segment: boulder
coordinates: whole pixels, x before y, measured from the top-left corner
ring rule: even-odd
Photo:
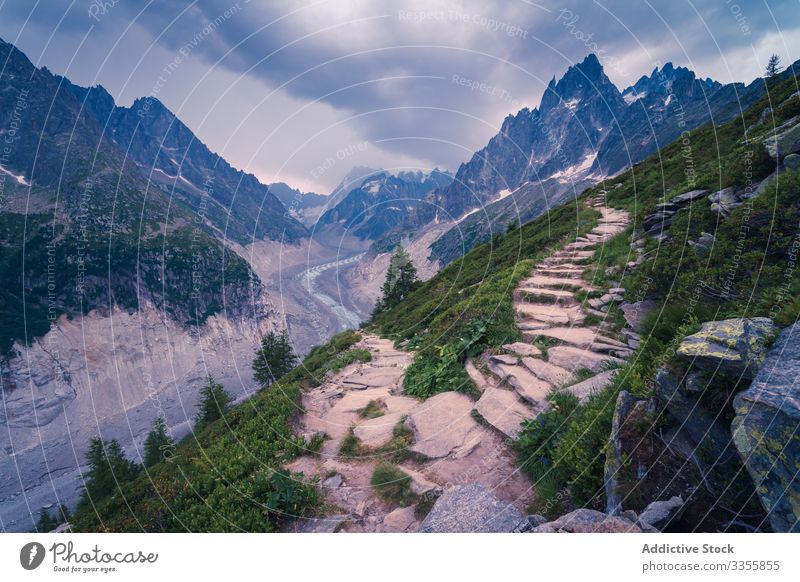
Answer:
[[[595,510],[587,509],[578,509],[551,522],[545,523],[533,529],[532,533],[641,533],[645,530],[625,516],[611,516]]]
[[[674,496],[668,500],[658,501],[654,501],[647,506],[638,517],[638,524],[643,527],[646,524],[658,530],[664,530],[678,515],[684,504],[683,499],[679,496]]]
[[[706,196],[710,192],[707,190],[701,189],[697,189],[679,195],[672,198],[670,201],[673,205],[677,205],[682,206]]]
[[[621,390],[618,396],[612,419],[612,425],[610,437],[610,451],[606,458],[604,474],[604,483],[606,495],[606,512],[611,515],[618,515],[622,509],[622,497],[620,493],[617,478],[624,462],[620,436],[620,428],[627,417],[634,403],[633,397],[627,391]]]
[[[800,385],[797,380],[800,375],[800,324],[795,324],[782,332],[749,388],[736,396],[734,400],[735,417],[732,426],[733,440],[741,458],[752,478],[761,502],[767,512],[773,529],[779,532],[800,532],[800,481],[797,476],[800,469]]]
[[[698,368],[714,372],[723,372],[752,379],[766,356],[766,345],[776,336],[777,328],[769,318],[737,318],[703,323],[699,332],[684,338],[677,350],[677,354]]]
[[[789,154],[784,158],[783,163],[784,167],[788,170],[796,170],[800,169],[800,154]]]
[[[471,483],[466,485],[456,487],[445,492],[436,502],[420,527],[421,533],[508,533],[521,530],[527,525],[527,519],[516,507],[499,499],[478,483]]]
[[[623,303],[620,307],[623,313],[624,318],[632,330],[637,333],[642,333],[644,330],[644,323],[647,317],[652,311],[656,309],[657,305],[655,301],[647,299],[648,300],[639,301],[631,303]]]
[[[765,139],[763,144],[768,153],[775,159],[779,160],[788,155],[800,152],[800,123],[799,123]]]
[[[729,216],[733,209],[742,204],[733,187],[730,187],[711,194],[709,197],[711,204],[711,211],[722,215],[723,216]]]
[[[687,396],[683,391],[677,379],[664,368],[660,368],[656,375],[654,387],[656,397],[674,423],[681,427],[684,432],[691,440],[703,458],[707,459],[717,467],[723,470],[729,468],[735,459],[735,455],[728,430],[714,415],[701,407],[695,399]]]
[[[710,252],[716,239],[714,235],[703,231],[697,241],[689,241],[689,244],[694,247],[696,254],[700,257],[706,257]]]

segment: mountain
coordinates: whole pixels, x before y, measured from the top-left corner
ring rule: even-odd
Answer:
[[[374,173],[362,181],[360,185],[346,194],[336,206],[325,212],[319,219],[319,227],[325,229],[336,228],[351,233],[358,238],[378,241],[376,248],[380,250],[393,246],[398,240],[412,231],[426,224],[433,213],[427,198],[428,194],[438,189],[445,187],[452,182],[452,175],[437,168],[429,173],[404,171],[394,175],[384,172]]]
[[[288,185],[282,182],[269,184],[269,190],[283,205],[290,216],[298,220],[307,227],[312,227],[329,202],[329,196],[322,195],[311,192],[303,192]]]
[[[287,215],[283,204],[255,176],[233,168],[224,158],[212,152],[190,129],[155,97],[137,98],[130,107],[120,107],[102,86],[87,88],[77,86],[63,78],[57,78],[63,87],[69,90],[98,123],[108,137],[125,152],[137,169],[151,184],[193,208],[202,208],[205,220],[222,236],[243,244],[262,238],[291,242],[307,235],[306,229],[296,220]]]
[[[436,202],[451,215],[462,216],[478,207],[482,210],[470,215],[432,245],[432,258],[446,264],[461,255],[477,242],[488,240],[494,233],[503,232],[510,221],[525,223],[608,176],[614,175],[677,139],[682,133],[710,121],[724,124],[763,95],[763,82],[757,80],[746,87],[740,83],[724,85],[710,79],[700,79],[688,69],[667,63],[622,92],[608,79],[596,55],[590,54],[581,63],[571,66],[560,80],[551,79],[538,107],[532,110],[525,108],[505,119],[499,133],[467,163],[461,165],[451,186],[435,194]]]
[[[372,175],[384,172],[382,169],[375,169],[363,166],[354,166],[342,179],[338,185],[329,195],[328,209],[332,209],[351,191],[361,185],[364,180]]]
[[[127,451],[141,443],[156,414],[163,414],[175,435],[186,435],[205,374],[211,374],[237,397],[255,386],[248,371],[255,344],[279,319],[262,282],[245,259],[236,253],[226,232],[246,240],[255,232],[266,236],[301,235],[305,230],[254,177],[238,172],[208,150],[164,108],[153,101],[148,113],[142,100],[131,109],[117,108],[106,92],[97,88],[83,94],[66,80],[36,66],[13,45],[0,40],[0,138],[4,145],[0,158],[0,383],[4,403],[0,415],[0,520],[5,531],[30,530],[40,508],[56,499],[71,504],[79,493],[81,454],[93,436],[116,437]],[[155,180],[162,172],[185,178]],[[169,155],[156,152],[161,138]],[[197,184],[214,184],[202,191]]]

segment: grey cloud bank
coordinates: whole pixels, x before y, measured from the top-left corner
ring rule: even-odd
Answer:
[[[29,2],[9,1],[0,8],[0,37],[17,44],[34,60],[82,84],[103,84],[123,103],[152,93],[162,69],[175,55],[184,59],[179,71],[159,88],[158,98],[185,119],[202,121],[197,134],[238,166],[253,169],[266,181],[276,177],[317,189],[331,188],[348,168],[337,168],[316,179],[310,171],[347,144],[365,141],[374,144],[352,162],[383,167],[456,167],[495,134],[504,117],[524,106],[535,107],[550,79],[594,51],[614,82],[622,88],[667,60],[721,81],[749,81],[760,72],[767,54],[777,51],[786,63],[800,56],[800,12],[793,0],[772,3],[724,1],[636,3],[612,0],[602,6],[579,1],[534,3],[525,1],[269,2],[218,0],[160,3],[118,1],[74,3],[57,0],[32,8]],[[304,106],[283,131],[271,134],[274,127]]]

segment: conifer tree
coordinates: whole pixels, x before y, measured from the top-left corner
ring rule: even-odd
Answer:
[[[162,461],[170,456],[175,447],[175,443],[169,435],[167,431],[167,425],[163,416],[159,415],[153,423],[153,427],[146,437],[144,444],[144,467],[150,467]]]
[[[386,278],[381,290],[382,294],[373,311],[373,316],[381,312],[390,310],[401,302],[414,288],[417,282],[417,271],[405,249],[398,245],[391,259]]]
[[[126,458],[119,443],[116,439],[105,441],[99,437],[95,437],[90,440],[89,449],[86,454],[88,470],[84,475],[84,489],[78,504],[79,508],[87,507],[92,503],[96,504],[105,497],[111,494],[117,489],[118,485],[133,479],[140,473],[141,466]]]
[[[201,390],[201,400],[198,406],[199,410],[196,419],[194,430],[199,431],[215,421],[223,417],[228,411],[233,400],[231,396],[227,393],[222,385],[218,383],[209,375],[206,380],[206,383]]]
[[[780,65],[780,57],[776,54],[772,54],[769,59],[765,71],[766,77],[773,77],[779,73],[781,68]]]
[[[262,338],[261,344],[255,355],[252,366],[255,380],[259,383],[261,388],[267,388],[295,367],[299,360],[292,347],[287,331],[283,330],[279,335],[272,331]]]

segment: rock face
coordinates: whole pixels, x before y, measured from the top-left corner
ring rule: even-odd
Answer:
[[[782,332],[749,389],[737,395],[734,401],[736,416],[732,425],[734,443],[753,480],[760,499],[769,516],[770,523],[776,532],[800,532],[800,482],[797,477],[800,466],[800,386],[797,379],[800,374],[800,324],[795,324]]]
[[[477,483],[471,483],[447,491],[439,498],[421,525],[420,532],[427,533],[508,533],[524,528],[527,524],[526,517],[512,505],[502,502],[486,489]]]
[[[31,531],[42,506],[59,502],[72,506],[78,497],[81,478],[79,469],[90,437],[117,438],[129,457],[140,462],[141,446],[157,414],[164,414],[172,437],[179,440],[191,430],[200,388],[210,373],[237,399],[252,393],[255,387],[250,370],[253,352],[266,328],[260,322],[214,316],[195,335],[164,319],[160,310],[145,304],[135,314],[116,309],[107,315],[93,312],[82,318],[60,318],[52,331],[6,363],[5,388],[13,381],[19,387],[5,393],[0,413],[0,522],[6,531]]]
[[[677,349],[677,353],[699,368],[711,371],[723,372],[747,378],[753,377],[766,356],[766,345],[776,334],[777,328],[769,318],[754,318],[752,319],[732,319],[704,323],[698,333],[686,337]]]
[[[621,390],[618,396],[612,420],[612,426],[610,440],[610,450],[606,459],[604,476],[606,497],[606,512],[613,516],[620,513],[622,509],[622,501],[617,484],[617,476],[623,464],[623,458],[620,429],[628,416],[634,403],[632,396],[627,391]]]
[[[708,195],[709,191],[705,190],[697,189],[679,195],[674,197],[668,201],[658,204],[656,212],[646,217],[643,222],[643,227],[647,235],[654,237],[661,241],[666,240],[668,236],[667,232],[676,213],[698,200]]]
[[[689,436],[701,455],[721,467],[727,467],[732,462],[734,456],[728,430],[715,415],[701,407],[694,398],[689,397],[683,392],[681,384],[670,372],[662,368],[657,373],[654,387],[657,399],[664,407],[669,418],[680,427]]]

